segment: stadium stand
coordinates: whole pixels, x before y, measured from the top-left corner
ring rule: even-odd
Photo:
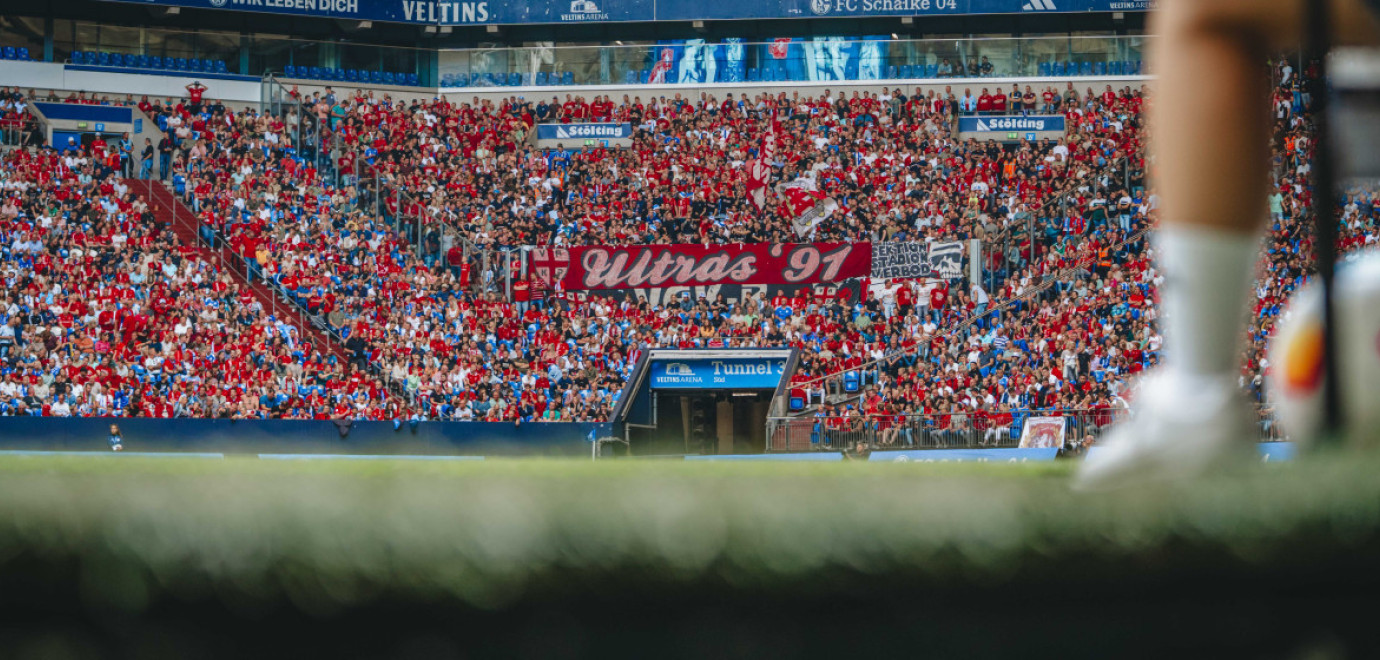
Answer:
[[[184,101],[140,101],[140,108],[177,128],[172,186],[198,224],[200,236],[169,237],[135,221],[106,219],[84,236],[152,235],[147,260],[200,239],[232,254],[207,280],[239,272],[302,309],[304,321],[328,329],[344,358],[252,342],[235,356],[254,365],[283,361],[275,379],[227,380],[240,394],[230,414],[247,416],[539,420],[605,420],[637,356],[656,347],[797,346],[805,352],[791,389],[797,414],[814,415],[823,439],[862,429],[889,445],[919,442],[904,421],[924,416],[927,436],[954,429],[982,432],[983,442],[1004,443],[1033,411],[1082,411],[1092,434],[1126,404],[1128,377],[1156,364],[1159,342],[1154,309],[1158,279],[1144,231],[1154,225],[1156,197],[1144,187],[1142,90],[1079,90],[1071,83],[1019,100],[1058,109],[1071,124],[1067,141],[1023,144],[1012,150],[955,138],[953,116],[970,110],[963,94],[816,96],[770,92],[748,98],[553,98],[550,102],[399,100],[361,92],[333,99],[315,93],[279,117]],[[774,201],[760,214],[744,200],[741,169],[772,125],[780,138],[776,180],[811,179],[841,207],[814,230],[813,240],[948,240],[978,237],[1005,248],[988,253],[981,282],[893,282],[852,305],[825,291],[774,292],[737,301],[652,302],[644,299],[538,291],[530,303],[506,301],[495,285],[501,274],[455,257],[462,245],[495,251],[511,245],[780,242],[793,239],[790,209]],[[1244,383],[1260,393],[1264,341],[1283,301],[1306,275],[1308,122],[1291,82],[1279,88],[1275,217]],[[640,127],[632,149],[534,150],[524,140],[535,121],[628,121]],[[7,167],[5,216],[11,259],[33,253],[31,228],[46,210],[42,200],[61,199],[58,177],[28,177]],[[1374,242],[1374,207],[1366,195],[1347,198],[1346,247]],[[52,381],[46,397],[12,396],[9,414],[93,414],[98,408],[72,397],[54,413]],[[127,399],[179,400],[187,375],[123,388]],[[53,378],[43,362],[6,375],[12,394]],[[222,308],[264,328],[263,310],[230,295]],[[71,175],[88,188],[82,200],[110,197],[109,184],[76,168]],[[204,390],[177,414],[225,414]],[[41,233],[43,258],[56,260],[71,235]],[[192,359],[227,359],[173,342]],[[120,217],[104,203],[87,209],[98,218]],[[9,354],[33,352],[26,332]],[[315,145],[341,145],[323,160]]]

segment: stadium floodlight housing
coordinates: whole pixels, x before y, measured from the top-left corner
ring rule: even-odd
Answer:
[[[909,16],[901,17],[901,25],[914,25],[914,17]]]
[[[429,34],[436,34],[438,30],[437,26],[433,25],[429,25],[424,28],[424,33]]]
[[[439,32],[444,35],[447,34],[452,34],[453,30],[452,26],[441,26]]]
[[[705,31],[705,22],[700,20],[692,21],[692,28],[698,31]]]
[[[500,30],[499,31],[499,26],[495,25],[489,25],[485,27],[488,34],[498,34]]]

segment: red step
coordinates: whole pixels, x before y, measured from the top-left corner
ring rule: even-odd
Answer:
[[[239,280],[242,287],[246,287],[265,310],[279,318],[284,318],[298,327],[302,338],[321,350],[334,354],[342,363],[348,360],[348,355],[340,344],[328,333],[318,330],[301,308],[293,302],[280,297],[260,280],[251,280],[247,276],[243,258],[226,247],[215,248],[206,244],[197,233],[198,220],[193,212],[176,197],[171,190],[162,183],[127,178],[124,182],[133,193],[145,197],[151,207],[158,206],[153,212],[157,220],[171,228],[181,244],[193,247],[208,261],[219,265]]]

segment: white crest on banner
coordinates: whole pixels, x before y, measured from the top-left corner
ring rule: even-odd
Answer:
[[[1064,445],[1065,431],[1065,417],[1029,417],[1024,424],[1019,447],[1023,449],[1036,448],[1060,448]]]

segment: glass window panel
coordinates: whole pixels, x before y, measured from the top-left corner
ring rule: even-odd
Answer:
[[[186,32],[172,31],[154,31],[150,30],[145,39],[146,54],[159,57],[188,58],[196,57],[195,34]]]
[[[219,60],[225,62],[230,70],[238,72],[239,63],[240,37],[239,33],[202,31],[197,33],[196,46],[197,57],[204,59]]]
[[[249,75],[259,75],[268,71],[282,72],[286,66],[290,64],[289,59],[292,43],[289,39],[280,36],[256,34],[252,38],[248,49],[249,61]]]
[[[380,49],[383,70],[398,73],[418,73],[418,51],[414,49],[400,48],[385,48]]]
[[[97,24],[89,22],[74,22],[73,37],[74,50],[99,51],[99,28]]]
[[[322,44],[318,42],[302,41],[293,41],[291,46],[292,64],[299,66],[323,66],[324,60]]]
[[[99,30],[99,45],[97,50],[106,52],[128,54],[142,54],[142,29],[137,27],[130,27],[110,25],[100,25]]]
[[[339,68],[349,70],[380,71],[380,56],[379,47],[341,44],[338,49],[340,54],[340,63]]]
[[[69,60],[72,52],[85,49],[76,48],[74,34],[75,26],[74,21],[63,19],[55,19],[53,27],[54,31],[54,60],[59,62]]]
[[[41,58],[43,53],[43,19],[35,17],[0,16],[0,46],[19,48],[28,48],[31,58]]]

